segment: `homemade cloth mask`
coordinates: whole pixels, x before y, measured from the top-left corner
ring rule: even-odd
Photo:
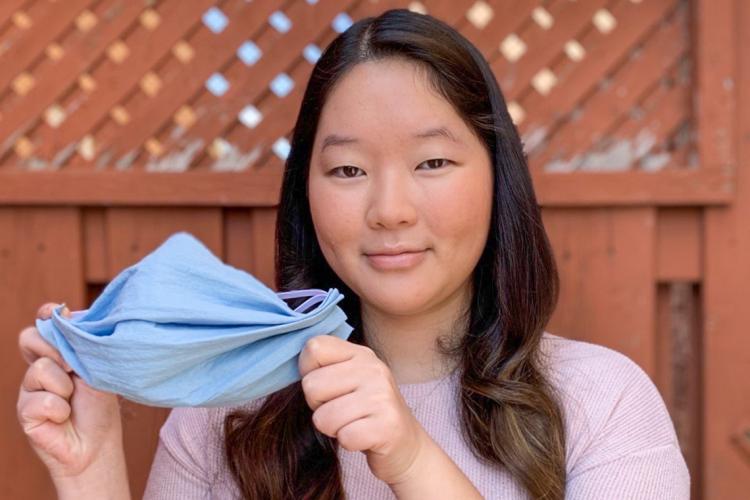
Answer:
[[[334,335],[346,340],[352,331],[345,314],[337,305],[344,297],[336,288],[296,290],[276,293],[250,274],[223,263],[192,235],[182,232],[170,236],[159,248],[116,276],[87,310],[75,311],[69,319],[62,316],[62,306],[55,309],[49,319],[35,321],[43,338],[58,350],[73,370],[91,386],[146,405],[164,407],[195,406],[226,406],[244,403],[274,392],[299,380],[298,356],[307,340],[318,335]],[[310,297],[293,311],[283,299]]]

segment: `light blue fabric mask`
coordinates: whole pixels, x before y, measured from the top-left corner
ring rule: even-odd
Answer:
[[[55,309],[49,319],[35,321],[41,336],[56,348],[73,370],[94,388],[118,394],[145,405],[164,407],[195,406],[221,406],[241,404],[274,392],[300,379],[298,356],[307,340],[313,336],[331,334],[346,340],[353,329],[346,321],[346,315],[337,305],[344,297],[336,288],[296,290],[276,293],[250,274],[223,263],[192,235],[182,232],[170,236],[159,248],[119,274],[110,282],[88,310],[74,311],[70,320],[61,316],[62,306]],[[283,299],[310,297],[293,311]]]

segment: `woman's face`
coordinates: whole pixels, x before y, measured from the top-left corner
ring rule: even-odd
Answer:
[[[447,101],[428,86],[424,71],[405,60],[391,59],[358,64],[337,83],[324,106],[315,139],[310,168],[308,194],[315,231],[324,256],[335,273],[359,296],[363,306],[375,308],[389,314],[409,315],[436,307],[471,284],[471,274],[485,246],[489,226],[493,188],[492,168],[488,152]],[[418,254],[387,258],[368,257],[375,254],[402,249],[423,250]]]

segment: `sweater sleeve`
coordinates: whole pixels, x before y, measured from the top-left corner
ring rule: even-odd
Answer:
[[[212,479],[210,452],[210,408],[173,408],[160,430],[158,445],[144,494],[144,500],[192,500],[209,499]]]
[[[592,344],[579,345],[575,362],[568,365],[576,374],[567,373],[574,384],[569,385],[571,399],[566,406],[570,414],[566,417],[574,422],[567,427],[571,430],[566,490],[566,500],[590,500],[606,498],[635,499],[685,500],[690,498],[690,478],[668,410],[658,390],[648,375],[630,358],[614,350]]]
[[[688,472],[680,450],[676,445],[664,445],[626,454],[581,472],[568,480],[565,498],[573,500],[611,498],[641,500],[655,499],[664,500],[688,500],[690,496],[690,482]]]

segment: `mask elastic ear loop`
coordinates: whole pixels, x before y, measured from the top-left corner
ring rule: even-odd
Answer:
[[[320,289],[316,289],[312,288],[310,289],[303,289],[287,291],[280,292],[276,292],[277,296],[283,299],[298,298],[302,297],[313,296],[321,294],[326,294],[327,291]]]
[[[303,289],[301,290],[297,290],[281,292],[277,292],[277,295],[284,300],[288,299],[305,297],[310,296],[310,298],[293,310],[296,312],[304,312],[315,304],[323,301],[329,292],[319,289]]]
[[[321,295],[317,295],[312,297],[296,308],[295,307],[295,312],[304,312],[309,309],[314,305],[318,303],[323,302],[326,296],[325,294]]]

